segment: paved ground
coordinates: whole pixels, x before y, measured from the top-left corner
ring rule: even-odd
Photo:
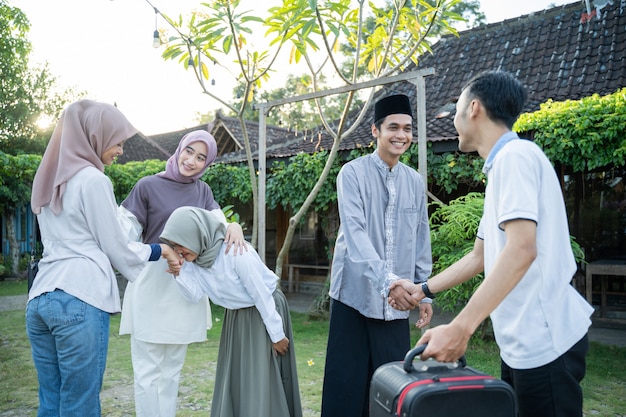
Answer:
[[[605,344],[626,347],[626,325],[609,327],[593,323],[589,333],[590,340]],[[299,312],[307,312],[316,294],[304,293],[289,293],[286,294],[291,310]],[[19,295],[17,296],[10,296],[0,297],[0,311],[20,310],[25,308],[26,302],[26,295]],[[448,323],[454,317],[449,313],[435,312],[431,326]],[[411,321],[417,321],[416,317],[412,316]]]

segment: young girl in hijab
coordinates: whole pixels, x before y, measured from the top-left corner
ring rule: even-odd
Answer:
[[[252,247],[241,255],[225,254],[224,247],[225,226],[213,212],[191,207],[181,207],[172,213],[161,235],[162,240],[169,243],[186,261],[175,281],[184,297],[194,302],[207,293],[211,301],[226,308],[220,342],[211,412],[211,416],[230,417],[301,417],[302,413],[296,367],[291,321],[286,298],[278,287],[278,277],[266,266]]]
[[[131,352],[134,375],[135,408],[137,417],[175,417],[180,373],[184,364],[188,344],[205,341],[211,324],[210,306],[206,296],[196,304],[190,303],[181,296],[162,264],[148,264],[137,280],[127,286],[123,301],[120,334],[131,334]],[[165,171],[139,180],[122,204],[121,209],[134,225],[135,237],[141,236],[143,242],[157,241],[170,214],[177,208],[183,206],[192,206],[214,211],[225,225],[226,220],[208,185],[200,179],[217,155],[217,145],[212,135],[203,130],[196,130],[185,135],[181,140],[176,151],[167,161]],[[227,230],[227,241],[235,246],[234,251],[242,250],[244,246],[243,231],[237,223],[230,223]],[[227,244],[226,251],[231,248]]]
[[[120,298],[114,268],[131,281],[138,276],[147,261],[158,260],[160,256],[167,257],[170,270],[180,270],[180,257],[166,244],[152,245],[129,242],[117,218],[117,208],[112,185],[104,173],[104,166],[113,163],[116,157],[122,154],[124,142],[138,132],[115,106],[83,99],[68,106],[59,119],[34,178],[31,202],[33,212],[37,214],[44,250],[36,278],[29,292],[26,313],[26,328],[39,381],[39,416],[100,416],[100,394],[107,355],[109,332],[109,315],[120,311]],[[169,266],[162,263],[164,271]]]

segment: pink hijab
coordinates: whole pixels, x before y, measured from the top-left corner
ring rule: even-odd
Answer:
[[[202,130],[197,130],[188,133],[182,137],[175,152],[168,160],[166,164],[166,170],[156,175],[181,183],[190,183],[195,181],[202,177],[211,163],[214,161],[217,155],[217,146],[214,137],[206,131]],[[207,154],[204,168],[198,173],[193,176],[189,177],[182,175],[179,170],[178,161],[182,152],[186,149],[186,147],[195,142],[202,142],[206,144],[207,148]]]
[[[34,178],[32,191],[31,202],[32,211],[36,214],[40,213],[42,207],[48,204],[52,213],[59,214],[62,210],[62,199],[68,180],[85,167],[92,166],[104,173],[104,165],[101,159],[103,153],[108,149],[133,136],[138,132],[118,109],[112,105],[84,99],[70,104],[63,112],[55,128]]]

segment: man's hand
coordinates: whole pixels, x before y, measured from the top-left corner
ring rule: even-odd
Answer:
[[[428,343],[428,345],[421,355],[422,360],[433,358],[438,361],[443,362],[454,362],[460,359],[465,353],[471,332],[466,332],[460,325],[456,324],[453,320],[450,324],[438,326],[428,330],[424,334],[418,341],[416,345]]]
[[[425,327],[429,325],[432,319],[433,315],[432,303],[420,303],[419,305],[420,315],[420,319],[416,323],[416,327],[420,328],[420,329]]]
[[[402,311],[413,310],[419,305],[419,301],[415,300],[412,294],[415,290],[416,285],[405,279],[400,279],[393,282],[390,286],[388,301],[391,306],[396,309]]]

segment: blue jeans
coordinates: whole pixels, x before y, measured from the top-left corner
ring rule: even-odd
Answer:
[[[38,417],[50,416],[75,417],[101,416],[99,395],[102,384],[106,361],[109,333],[110,315],[60,290],[53,292],[45,293],[35,298],[28,303],[26,311],[26,329],[31,344],[33,360],[37,371],[39,384],[39,404]]]

